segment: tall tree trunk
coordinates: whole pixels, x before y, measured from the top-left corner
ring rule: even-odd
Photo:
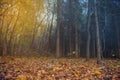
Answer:
[[[90,28],[91,18],[90,14],[91,10],[91,0],[89,0],[88,3],[88,17],[87,30],[87,46],[86,50],[87,48],[86,53],[86,60],[88,61],[90,58],[90,39],[91,37],[90,32]]]
[[[78,27],[79,26],[75,25],[75,46],[76,58],[80,57],[79,56],[79,52],[78,45]]]
[[[73,18],[72,13],[72,0],[68,0],[68,12],[69,12],[68,17],[69,23],[68,24],[69,30],[69,34],[68,32],[69,36],[69,53],[71,54],[73,50],[72,47],[73,49],[72,36],[72,25],[73,27],[72,22],[72,16]]]
[[[57,35],[56,48],[56,57],[59,58],[60,56],[60,0],[57,0]]]
[[[94,4],[95,16],[96,28],[96,41],[97,53],[97,62],[99,63],[101,60],[101,51],[100,38],[99,26],[98,21],[97,8],[96,4],[96,0],[94,0]]]
[[[69,26],[69,52],[71,55],[72,51],[72,44],[71,31],[71,26]]]
[[[120,39],[119,34],[117,35],[118,39],[118,56],[120,60]]]
[[[56,48],[56,57],[60,57],[60,29],[58,28],[60,28],[58,24],[57,27],[57,35]]]
[[[96,40],[94,38],[93,43],[93,58],[96,58]]]
[[[3,38],[2,40],[3,36],[2,38],[2,32],[4,20],[4,15],[2,16],[0,16],[0,56],[3,56]]]

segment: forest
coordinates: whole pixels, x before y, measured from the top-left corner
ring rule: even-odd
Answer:
[[[120,80],[120,26],[119,28],[120,22],[120,0],[0,0],[0,80]]]

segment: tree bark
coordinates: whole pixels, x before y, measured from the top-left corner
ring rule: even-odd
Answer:
[[[57,34],[56,47],[56,57],[59,58],[60,56],[60,0],[57,0]]]
[[[90,14],[91,10],[91,0],[89,0],[88,3],[88,17],[87,30],[87,46],[86,50],[87,48],[86,52],[87,50],[86,55],[86,60],[88,61],[90,58],[90,41],[91,37],[90,32],[90,26],[91,18]]]
[[[94,0],[94,4],[95,16],[96,29],[96,41],[97,53],[97,62],[99,63],[101,60],[101,51],[100,38],[99,26],[98,21],[97,8],[96,4],[96,0]]]
[[[3,56],[3,40],[2,37],[3,39],[2,34],[4,32],[2,32],[4,20],[4,15],[2,16],[0,16],[1,20],[0,18],[0,56]]]
[[[75,25],[75,46],[76,58],[80,57],[79,56],[79,52],[78,45],[78,27],[79,26]]]

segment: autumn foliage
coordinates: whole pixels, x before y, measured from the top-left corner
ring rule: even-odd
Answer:
[[[59,59],[43,57],[9,57],[0,57],[0,80],[119,80],[120,78],[120,65],[118,60],[105,60],[103,65],[98,65],[94,59],[89,61],[90,62],[86,62],[85,59],[67,59],[63,58]]]

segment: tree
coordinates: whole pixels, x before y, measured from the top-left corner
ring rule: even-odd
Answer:
[[[101,52],[100,39],[100,34],[99,30],[98,17],[97,8],[96,4],[96,0],[94,0],[94,4],[95,16],[96,29],[96,41],[97,53],[97,62],[99,63],[101,60]]]
[[[61,4],[60,6],[61,2],[60,0],[57,0],[57,35],[56,48],[56,56],[58,59],[61,55],[59,54],[61,54],[60,49],[60,10]]]
[[[86,55],[86,60],[88,61],[90,58],[90,40],[91,36],[90,33],[90,27],[91,17],[90,12],[91,14],[91,0],[88,0],[88,16],[87,29],[87,42]]]
[[[81,29],[81,16],[79,17],[77,16],[81,15],[81,9],[79,8],[81,8],[80,4],[78,0],[74,0],[73,3],[73,11],[75,11],[73,14],[74,19],[73,17],[74,20],[73,23],[74,21],[75,34],[75,41],[74,39],[75,43],[75,55],[76,53],[75,57],[78,58],[79,56],[80,49],[79,48],[79,41],[80,43],[79,38],[79,31],[78,33],[79,29],[80,27]],[[79,9],[79,10],[78,11],[78,9]]]

